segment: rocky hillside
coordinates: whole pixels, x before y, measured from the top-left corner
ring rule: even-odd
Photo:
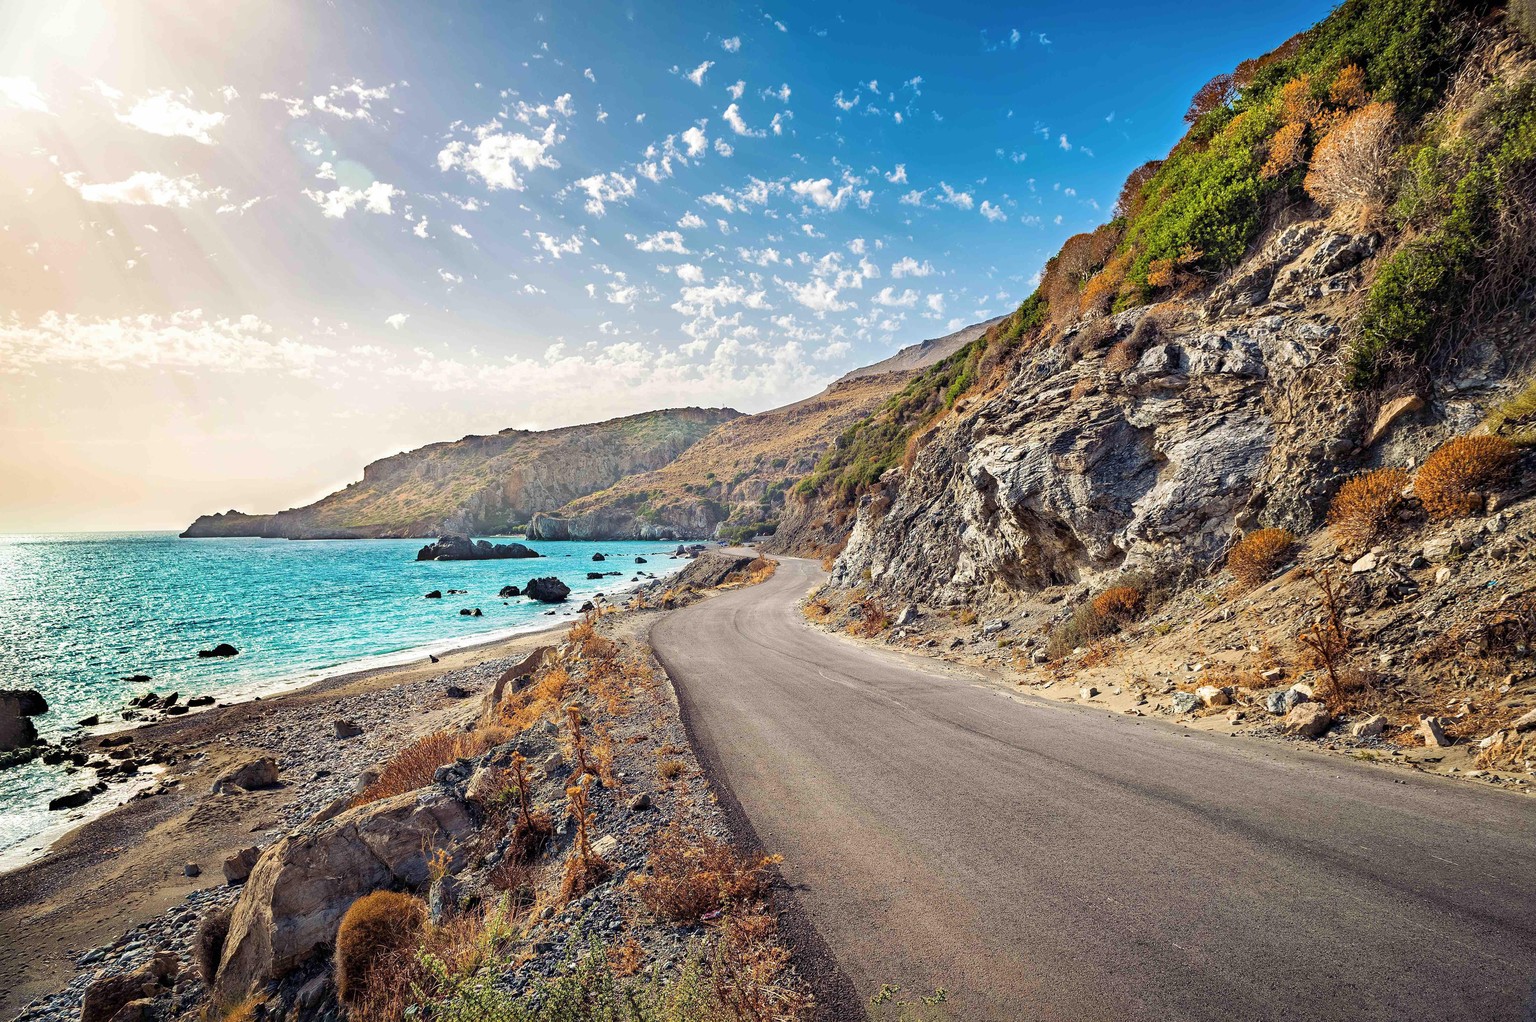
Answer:
[[[1536,259],[1536,55],[1516,19],[1487,3],[1350,0],[1319,25],[1204,87],[1191,104],[1188,133],[1169,155],[1132,173],[1109,224],[1068,241],[1018,314],[930,372],[905,405],[862,424],[798,489],[799,540],[847,541],[834,571],[834,584],[887,599],[942,605],[1004,604],[1051,590],[1067,607],[1133,572],[1183,578],[1218,571],[1232,543],[1260,527],[1282,527],[1301,537],[1323,525],[1344,481],[1381,466],[1413,467],[1448,438],[1481,429],[1486,416],[1523,387],[1536,346],[1530,327]]]
[[[700,538],[717,534],[735,539],[777,529],[791,487],[811,472],[844,435],[879,410],[929,366],[951,357],[999,321],[994,320],[909,346],[884,361],[852,371],[812,398],[724,423],[679,458],[656,471],[625,478],[608,489],[578,499],[552,513],[536,515],[529,529],[530,538]]]
[[[506,430],[491,436],[470,436],[387,457],[366,466],[362,480],[307,506],[268,515],[248,515],[236,511],[199,517],[182,535],[191,538],[243,536],[294,538],[366,538],[501,534],[526,524],[535,512],[556,508],[576,498],[609,487],[622,478],[666,466],[717,426],[741,415],[732,409],[685,408],[664,410],[547,431]]]

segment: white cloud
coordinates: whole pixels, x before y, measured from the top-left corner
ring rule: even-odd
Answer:
[[[838,301],[839,290],[826,280],[820,278],[816,278],[804,283],[778,281],[790,294],[796,302],[816,312],[820,317],[829,312],[841,312],[853,307],[852,303]]]
[[[945,300],[943,295],[939,293],[932,293],[927,296],[925,304],[934,315],[941,315],[945,310]]]
[[[445,269],[440,268],[436,271],[440,279],[451,286],[462,283],[464,278],[461,275],[455,274]]]
[[[693,264],[685,263],[676,267],[676,274],[679,279],[687,283],[702,283],[704,279],[704,274],[701,268]]]
[[[568,254],[577,254],[581,252],[584,244],[584,239],[579,235],[575,235],[563,241],[558,238],[543,232],[537,232],[536,237],[539,246],[555,259],[559,259]]]
[[[1072,149],[1072,145],[1065,134],[1059,136],[1058,147],[1064,151],[1069,151]]]
[[[414,225],[412,233],[419,238],[425,239],[429,237],[428,230],[428,220],[423,218]]]
[[[873,302],[881,306],[910,308],[915,306],[919,295],[911,289],[905,289],[898,294],[892,287],[887,286],[873,297]]]
[[[226,122],[227,116],[222,112],[197,110],[167,90],[141,99],[125,114],[115,115],[118,121],[142,131],[166,137],[186,137],[205,145],[215,144],[208,131]]]
[[[635,243],[635,247],[640,251],[650,253],[657,253],[666,252],[683,255],[689,254],[682,235],[676,231],[661,231]]]
[[[841,208],[854,191],[853,185],[845,184],[840,188],[834,190],[830,178],[800,180],[791,184],[790,189],[796,196],[825,210],[836,210]]]
[[[696,125],[684,131],[681,135],[681,140],[684,144],[687,155],[692,158],[696,158],[704,153],[708,147],[708,140],[702,126]]]
[[[472,239],[472,234],[460,224],[454,224],[449,228],[453,233],[466,239]]]
[[[557,132],[556,124],[552,122],[535,135],[503,131],[500,122],[493,121],[474,129],[475,142],[455,140],[438,152],[437,161],[441,171],[459,169],[472,178],[478,177],[491,190],[505,189],[522,190],[526,187],[524,174],[537,168],[558,168],[560,163],[548,152],[563,139]]]
[[[50,113],[50,109],[34,80],[23,76],[0,77],[0,98],[10,105],[33,112]]]
[[[185,208],[209,198],[223,198],[227,193],[221,188],[203,189],[196,174],[173,178],[159,172],[139,171],[120,182],[85,183],[77,172],[65,176],[64,181],[88,202]]]
[[[403,196],[403,192],[388,183],[376,181],[362,189],[343,186],[331,191],[306,190],[302,193],[320,205],[324,216],[328,218],[344,218],[347,212],[360,205],[367,212],[386,215],[393,214],[392,199],[397,196]]]
[[[637,179],[616,172],[604,173],[577,180],[575,186],[589,195],[584,209],[591,215],[602,218],[606,213],[607,203],[621,204],[636,194]]]
[[[1006,213],[999,207],[994,205],[985,199],[981,204],[980,209],[980,213],[991,222],[1000,222],[1005,221],[1009,218]]]
[[[789,101],[792,93],[790,87],[786,82],[776,89],[770,88],[763,90],[761,95],[766,98],[775,98],[786,105]]]
[[[899,201],[902,204],[922,207],[927,189],[923,190],[911,190],[902,195]]]
[[[727,87],[727,90],[733,100],[740,100],[745,91],[745,81],[739,80],[735,83]]]
[[[908,182],[905,164],[897,164],[892,171],[884,175],[885,179],[892,184],[904,184]]]
[[[50,311],[28,326],[15,317],[0,320],[0,373],[29,373],[46,366],[117,371],[145,367],[157,367],[239,373],[266,371],[308,376],[334,354],[331,349],[277,336],[271,326],[253,315],[210,319],[200,309],[183,311],[167,316],[144,315],[94,320]]]
[[[706,226],[705,221],[695,213],[690,211],[677,221],[677,226],[686,229],[699,229]]]
[[[373,102],[389,98],[394,84],[371,88],[364,86],[360,79],[355,79],[348,84],[329,88],[325,94],[314,96],[311,101],[315,109],[332,115],[344,120],[359,120],[370,124],[375,122],[372,106]]]
[[[732,146],[722,138],[716,138],[713,145],[716,152],[723,157],[729,158],[734,155],[734,150]]]
[[[729,37],[721,40],[722,49],[730,53],[736,53],[740,51],[741,47],[741,39],[738,37]]]
[[[741,115],[738,104],[732,102],[721,116],[737,135],[752,137],[766,137],[766,131],[760,130],[754,130],[748,127]]]
[[[710,68],[714,66],[714,62],[709,60],[705,60],[694,69],[683,76],[697,86],[702,86],[704,78]]]
[[[939,186],[943,194],[937,197],[938,201],[966,210],[973,208],[974,202],[972,193],[957,191],[945,182],[941,181]]]
[[[583,76],[590,82],[596,83],[596,77],[591,67],[584,69]]]
[[[933,269],[929,262],[925,260],[920,263],[908,255],[890,266],[890,274],[893,278],[914,277],[925,277],[933,274]]]
[[[385,318],[385,324],[398,331],[405,323],[409,319],[409,314],[401,313],[395,313]]]

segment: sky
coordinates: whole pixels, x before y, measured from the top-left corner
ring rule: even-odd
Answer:
[[[759,411],[806,397],[848,370],[1018,306],[1064,238],[1104,222],[1127,172],[1175,143],[1190,96],[1202,83],[1324,17],[1326,3],[1128,2],[719,4],[688,2],[443,3],[267,0],[16,0],[0,5],[0,532],[178,528],[205,511],[267,512],[305,503],[361,475],[363,463],[421,444],[507,428],[546,428],[685,404]]]

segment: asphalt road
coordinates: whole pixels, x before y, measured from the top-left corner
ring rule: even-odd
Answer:
[[[949,1020],[1218,1020],[1536,1019],[1536,800],[1250,740],[1198,734],[1161,722],[1020,696],[932,663],[868,648],[807,627],[795,603],[821,576],[815,563],[785,558],[771,581],[699,603],[656,624],[651,639],[677,686],[692,733],[717,786],[739,807],[764,848],[785,855],[784,872],[808,920],[861,998],[892,982],[914,991],[947,988]]]

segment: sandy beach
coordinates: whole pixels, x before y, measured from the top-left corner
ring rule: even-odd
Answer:
[[[12,1018],[36,997],[56,991],[75,975],[79,956],[170,910],[196,891],[225,886],[222,861],[236,850],[265,843],[354,788],[360,772],[385,760],[404,742],[471,716],[480,703],[474,697],[511,661],[558,635],[564,625],[469,646],[407,664],[339,674],[278,696],[255,699],[126,731],[137,748],[163,748],[174,761],[145,786],[147,792],[65,834],[40,858],[0,877],[0,1018]],[[279,787],[219,796],[210,792],[216,777],[262,755],[276,758],[281,772]],[[333,722],[344,719],[359,724],[362,734],[338,740]],[[450,683],[467,695],[449,695]],[[96,752],[100,738],[85,745]]]

